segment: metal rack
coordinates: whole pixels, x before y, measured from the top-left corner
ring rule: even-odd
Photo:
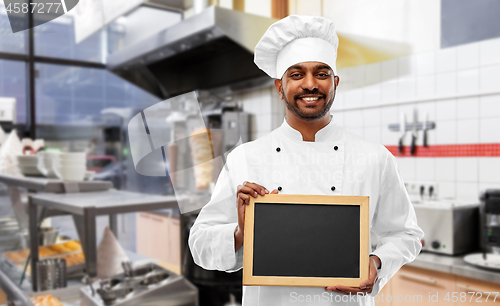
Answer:
[[[78,193],[54,194],[37,194],[29,196],[29,219],[35,221],[30,223],[29,227],[30,237],[38,237],[38,230],[36,221],[39,207],[45,207],[51,211],[60,214],[68,214],[72,215],[79,236],[82,243],[86,261],[86,273],[92,277],[97,275],[96,225],[96,217],[100,215],[114,215],[120,213],[126,213],[144,211],[151,211],[177,207],[180,200],[174,196],[159,196],[114,190],[109,191]],[[38,239],[30,239],[31,259],[31,266],[34,267],[39,259],[38,252]],[[32,279],[36,279],[36,269],[31,270]],[[36,282],[32,282],[33,291],[37,291]]]

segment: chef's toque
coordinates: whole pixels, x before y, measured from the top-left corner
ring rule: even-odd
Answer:
[[[330,66],[336,74],[336,65],[337,49],[339,40],[335,32],[333,21],[327,18],[316,16],[303,16],[291,15],[272,24],[255,47],[255,54],[254,61],[257,66],[273,78],[281,78],[289,67],[298,63],[305,62],[321,62]]]

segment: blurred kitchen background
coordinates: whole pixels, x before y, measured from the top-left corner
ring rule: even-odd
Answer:
[[[422,295],[424,305],[430,292],[454,292],[471,294],[500,291],[500,134],[500,2],[495,0],[472,1],[468,0],[186,0],[82,0],[69,13],[29,30],[13,33],[4,3],[0,0],[0,124],[3,130],[2,141],[7,141],[12,130],[19,139],[43,139],[45,150],[86,153],[86,169],[93,172],[93,181],[111,181],[114,189],[150,195],[170,196],[175,192],[169,176],[142,176],[135,171],[127,131],[128,122],[141,111],[169,98],[195,90],[206,127],[213,129],[214,155],[229,151],[238,143],[254,140],[270,132],[283,122],[285,106],[278,96],[273,81],[253,64],[253,48],[268,26],[278,19],[292,14],[325,16],[334,20],[340,41],[337,64],[340,81],[332,111],[336,122],[350,131],[371,141],[383,144],[394,154],[416,210],[419,223],[426,233],[423,252],[414,263],[403,268],[384,289],[385,295]],[[196,217],[196,211],[181,215],[177,208],[148,212],[118,213],[113,232],[122,248],[139,256],[156,260],[173,273],[180,274],[196,286],[200,305],[236,305],[241,299],[241,271],[233,274],[203,270],[193,263],[186,245],[189,229]],[[17,221],[19,217],[12,204],[12,184],[0,178],[0,215]],[[209,185],[200,188],[188,182],[183,191],[191,200],[206,203],[222,165],[216,165]],[[58,228],[59,234],[74,239],[79,238],[71,216],[55,216],[45,223]],[[187,118],[176,118],[170,134],[186,137],[193,131]],[[103,240],[104,228],[114,221],[106,216],[98,216],[96,224],[97,244]],[[176,160],[191,149],[186,142],[186,148],[177,148]],[[476,295],[488,305],[499,305],[500,297],[494,302]],[[0,278],[0,285],[10,299],[8,287]],[[32,191],[21,185],[21,198]],[[397,301],[378,300],[377,304],[393,304]],[[28,22],[22,14],[15,22]],[[194,182],[198,177],[181,177]],[[168,167],[176,167],[172,157]]]

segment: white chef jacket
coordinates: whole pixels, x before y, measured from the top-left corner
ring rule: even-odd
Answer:
[[[325,291],[324,287],[243,286],[243,306],[334,305],[374,305],[374,298],[391,277],[405,264],[414,260],[421,250],[422,231],[418,226],[414,210],[397,167],[395,158],[384,146],[370,142],[349,132],[337,125],[332,117],[329,124],[316,133],[314,142],[304,142],[301,133],[290,126],[285,119],[282,125],[271,133],[256,140],[240,145],[228,154],[225,166],[218,177],[211,200],[202,209],[190,232],[189,243],[194,262],[205,269],[233,272],[243,268],[243,247],[234,253],[234,232],[238,223],[236,193],[237,186],[246,181],[257,183],[271,191],[281,186],[281,194],[369,196],[369,209],[370,233],[375,233],[381,237],[376,249],[369,252],[381,258],[382,267],[378,271],[378,279],[371,294],[366,297],[346,299],[350,297],[330,291]]]

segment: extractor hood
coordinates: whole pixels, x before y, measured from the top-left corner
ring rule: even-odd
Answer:
[[[270,25],[277,20],[273,19],[222,8],[217,6],[211,6],[198,14],[182,21],[143,40],[108,56],[107,61],[107,68],[114,73],[155,95],[164,99],[194,90],[208,90],[234,84],[241,84],[248,80],[254,83],[256,79],[270,79],[253,63],[253,51],[255,46]]]

